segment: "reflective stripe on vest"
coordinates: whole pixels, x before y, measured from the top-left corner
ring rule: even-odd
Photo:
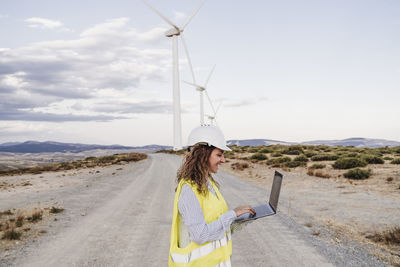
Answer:
[[[171,253],[171,257],[173,262],[176,263],[188,263],[211,253],[220,247],[226,246],[231,239],[231,234],[229,231],[222,239],[213,241],[194,250],[187,254],[183,254]],[[229,260],[229,265],[222,265],[222,266],[230,266],[230,262]],[[216,266],[221,266],[220,264]]]
[[[231,262],[229,259],[228,261],[222,262],[218,264],[215,266],[213,267],[231,267]]]

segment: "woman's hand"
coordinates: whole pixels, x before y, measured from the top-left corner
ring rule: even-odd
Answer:
[[[254,209],[251,206],[247,205],[245,206],[240,206],[234,209],[235,212],[237,216],[238,217],[246,213],[251,213],[251,215],[254,215],[256,213]]]

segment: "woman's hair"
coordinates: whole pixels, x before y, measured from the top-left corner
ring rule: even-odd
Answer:
[[[212,152],[216,148],[213,146],[209,146],[206,144],[198,143],[191,147],[190,151],[186,155],[182,164],[177,173],[177,181],[178,185],[181,180],[185,180],[194,185],[197,185],[197,189],[200,194],[206,195],[208,191],[206,184],[207,178],[214,182],[214,183],[219,189],[219,184],[213,178],[210,173],[209,164],[209,158]]]

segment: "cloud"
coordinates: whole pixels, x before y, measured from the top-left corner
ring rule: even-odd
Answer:
[[[131,102],[133,103],[125,102],[121,102],[116,104],[111,102],[97,103],[93,110],[99,112],[124,114],[141,113],[172,113],[172,103],[169,101],[144,101],[142,102]]]
[[[129,19],[125,18],[118,18],[106,21],[84,30],[77,39],[67,40],[44,41],[27,45],[23,47],[7,49],[0,49],[0,120],[53,121],[71,121],[108,120],[118,119],[138,113],[162,113],[169,112],[169,104],[160,100],[149,101],[144,99],[132,99],[136,92],[144,80],[157,82],[165,81],[165,75],[170,67],[170,49],[144,49],[139,47],[152,43],[158,43],[165,39],[163,34],[164,28],[154,28],[144,32],[140,32],[128,25]],[[35,23],[49,27],[62,27],[62,24],[31,18],[30,23]],[[85,106],[84,112],[76,107]],[[105,104],[113,100],[113,104]]]
[[[25,19],[25,23],[26,22],[30,24],[28,26],[32,28],[49,29],[61,28],[63,25],[64,24],[59,21],[49,19],[36,17],[32,17],[32,18]]]
[[[178,22],[184,21],[182,20],[184,19],[188,16],[185,13],[177,11],[175,11],[174,14],[174,23],[175,21]]]

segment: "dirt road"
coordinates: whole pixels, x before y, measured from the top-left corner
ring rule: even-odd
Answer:
[[[172,206],[175,185],[174,178],[178,167],[181,161],[180,157],[162,154],[151,154],[146,161],[125,165],[122,170],[115,172],[115,166],[105,168],[97,175],[78,183],[56,189],[8,194],[0,192],[0,210],[20,207],[34,202],[48,203],[55,202],[62,203],[65,210],[58,221],[52,222],[47,233],[33,242],[29,242],[21,248],[0,253],[0,266],[167,266]],[[332,243],[322,238],[314,238],[305,227],[298,224],[286,214],[284,209],[277,215],[255,221],[233,235],[233,266],[384,266],[381,262],[361,249]],[[242,204],[254,204],[266,199],[267,192],[255,185],[221,172],[216,176],[221,185],[221,190],[231,209]]]

